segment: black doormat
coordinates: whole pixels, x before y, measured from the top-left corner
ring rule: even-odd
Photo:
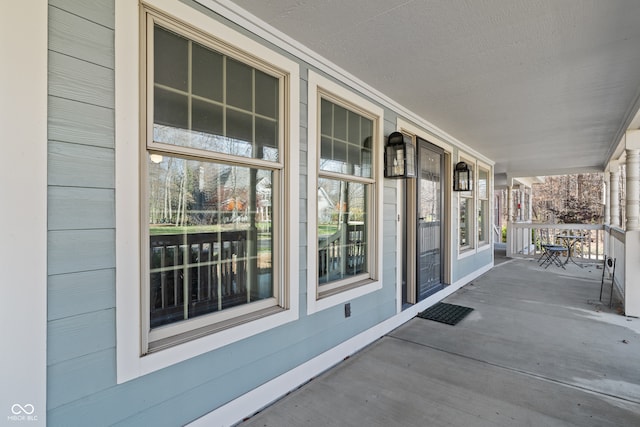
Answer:
[[[455,325],[473,310],[473,308],[440,302],[427,309],[417,315],[417,317],[451,325]]]

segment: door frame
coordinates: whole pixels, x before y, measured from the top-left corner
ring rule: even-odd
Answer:
[[[444,186],[445,174],[445,155],[444,150],[425,139],[418,136],[416,140],[417,166],[418,171],[414,191],[411,196],[414,202],[413,213],[415,218],[411,223],[415,228],[416,232],[412,234],[414,242],[415,254],[414,258],[415,268],[415,285],[413,289],[414,297],[414,302],[419,302],[419,294],[418,290],[421,266],[418,259],[421,255],[419,250],[424,248],[419,247],[420,243],[418,237],[420,219],[419,214],[420,202],[422,195],[419,183],[422,173],[422,168],[421,154],[423,146],[433,155],[438,157],[440,161],[439,170],[439,175],[440,193],[439,198],[440,210],[439,215],[440,221],[439,228],[440,242],[439,240],[440,261],[439,282],[440,289],[430,292],[430,295],[439,291],[446,285],[444,278],[444,271],[445,235],[444,230],[445,206],[445,198],[444,194],[446,190]]]
[[[417,246],[416,239],[417,207],[416,198],[409,195],[416,195],[417,179],[408,179],[399,181],[397,188],[398,195],[397,199],[398,203],[397,212],[398,218],[397,237],[397,266],[397,313],[401,312],[403,308],[403,292],[406,288],[407,296],[406,300],[410,304],[417,304],[417,288],[416,283],[417,269]],[[441,173],[443,187],[441,232],[443,236],[443,242],[441,250],[443,267],[442,282],[446,285],[451,284],[452,236],[452,204],[452,157],[453,147],[433,135],[429,134],[411,123],[398,119],[398,131],[410,136],[415,147],[417,147],[417,138],[420,138],[444,150],[443,169]]]

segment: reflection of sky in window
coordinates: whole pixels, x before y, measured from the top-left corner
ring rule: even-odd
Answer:
[[[487,181],[488,183],[487,175],[488,175],[486,171],[479,171],[478,188],[479,193],[479,197],[484,198],[486,198],[488,193],[487,190]]]
[[[199,149],[232,155],[241,157],[256,158],[260,158],[264,160],[274,161],[278,161],[278,149],[273,147],[266,146],[262,147],[262,157],[257,157],[256,147],[249,142],[233,138],[185,129],[162,125],[154,124],[153,135],[154,142],[164,143],[179,146]]]
[[[361,177],[371,177],[371,164],[358,165],[360,164],[350,164],[346,162],[342,161],[327,159],[321,159],[320,164],[320,169],[323,171],[333,172]]]

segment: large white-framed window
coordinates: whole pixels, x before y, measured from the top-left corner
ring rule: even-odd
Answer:
[[[472,189],[469,191],[458,192],[458,249],[460,253],[471,252],[475,247],[475,231],[476,227],[475,214],[475,195],[476,183],[472,183]],[[459,161],[464,161],[471,170],[471,176],[474,176],[476,169],[474,161],[461,155]]]
[[[478,248],[489,245],[490,241],[490,227],[491,225],[489,199],[491,190],[490,168],[478,161],[477,170],[477,200],[478,208],[477,224],[478,236]]]
[[[312,313],[341,303],[381,288],[381,274],[382,204],[381,151],[383,109],[310,70],[309,75],[309,123],[308,260],[308,289],[307,298],[308,312]]]
[[[151,0],[140,7],[133,2],[118,2],[116,8],[116,249],[118,382],[122,382],[298,319],[298,274],[299,65],[182,3],[165,0]]]

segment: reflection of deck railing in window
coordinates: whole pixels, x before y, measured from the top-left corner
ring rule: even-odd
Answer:
[[[150,323],[154,327],[213,312],[259,299],[257,287],[247,291],[248,282],[247,275],[249,258],[247,248],[247,231],[218,232],[186,234],[150,235]]]
[[[320,282],[324,283],[346,277],[355,275],[366,271],[366,252],[365,229],[364,224],[348,224],[345,230],[338,230],[334,234],[324,237],[319,238],[318,256],[319,278]]]

